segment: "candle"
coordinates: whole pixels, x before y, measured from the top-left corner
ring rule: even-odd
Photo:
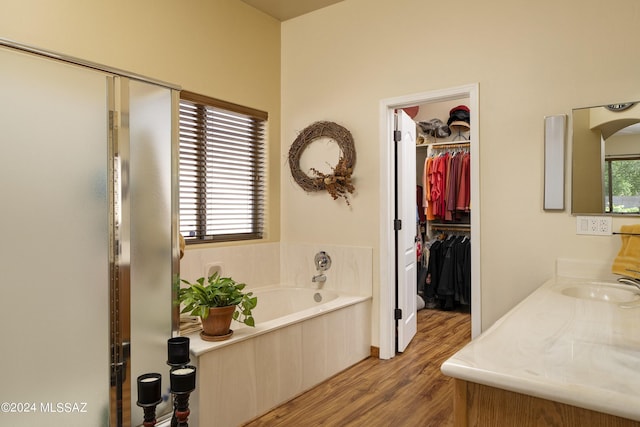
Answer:
[[[138,399],[137,403],[139,406],[152,405],[156,405],[161,402],[161,375],[157,373],[147,373],[149,374],[144,374],[138,377],[137,381]]]
[[[179,366],[188,364],[190,360],[189,355],[189,337],[175,337],[169,339],[167,343],[168,353],[168,359],[167,364],[171,366]]]
[[[176,393],[188,393],[192,392],[195,388],[196,380],[196,367],[188,365],[186,366],[172,369],[170,373],[170,382],[171,392]]]

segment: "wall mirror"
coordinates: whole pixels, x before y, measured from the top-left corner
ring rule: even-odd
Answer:
[[[640,216],[640,101],[573,109],[572,113],[573,129],[572,158],[572,186],[571,205],[572,214]]]

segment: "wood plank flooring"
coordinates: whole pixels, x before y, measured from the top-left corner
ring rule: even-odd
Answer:
[[[406,351],[389,360],[382,360],[371,357],[340,373],[303,394],[248,423],[245,427],[280,426],[294,426],[298,427],[313,426],[364,426],[368,427],[385,426],[409,427],[414,426],[442,427],[453,426],[453,379],[440,373],[441,364],[470,340],[470,314],[454,311],[420,310],[418,314],[418,331]]]

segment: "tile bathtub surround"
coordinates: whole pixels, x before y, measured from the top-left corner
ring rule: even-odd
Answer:
[[[265,243],[261,244],[210,248],[188,248],[185,252],[185,257],[180,261],[181,277],[191,280],[206,276],[206,267],[210,264],[222,264],[222,276],[229,276],[252,287],[272,286],[280,282],[280,243]]]
[[[323,284],[323,288],[353,295],[372,296],[373,254],[372,248],[331,245],[281,242],[275,243],[209,248],[202,249],[196,248],[187,250],[180,264],[181,277],[193,280],[206,275],[207,264],[217,263],[222,264],[223,276],[231,276],[253,288],[273,285],[303,287],[315,287],[319,285],[310,280],[317,273],[314,262],[315,253],[326,250],[332,261],[330,269],[324,272],[328,280]]]
[[[324,273],[327,279],[322,288],[352,295],[372,296],[373,249],[366,247],[357,247],[320,244],[288,243],[281,242],[281,265],[282,285],[289,286],[315,287],[319,285],[312,282],[312,277],[318,273],[315,268],[314,258],[316,253],[323,251],[327,252],[332,261],[331,267]]]
[[[559,277],[549,280],[477,338],[444,363],[441,368],[445,374],[460,379],[626,418],[640,420],[640,408],[637,403],[640,392],[640,371],[637,367],[640,353],[640,300],[634,308],[623,308],[620,303],[570,295],[587,286],[592,286],[584,295],[591,294],[595,281]],[[613,283],[615,291],[605,291],[617,298],[622,291],[625,295],[634,289]]]

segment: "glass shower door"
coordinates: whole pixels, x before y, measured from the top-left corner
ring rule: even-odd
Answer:
[[[131,240],[131,290],[131,393],[132,425],[143,424],[143,411],[136,406],[137,386],[135,379],[142,374],[153,372],[162,373],[163,401],[157,408],[158,418],[172,411],[172,403],[169,397],[169,367],[167,363],[167,340],[172,335],[172,277],[174,265],[173,223],[172,210],[173,179],[172,168],[174,146],[172,142],[172,90],[144,82],[129,80],[129,181]]]
[[[0,47],[0,132],[3,152],[0,158],[1,244],[0,263],[1,281],[0,316],[3,327],[0,357],[0,401],[9,404],[0,411],[0,425],[23,426],[46,425],[82,426],[107,426],[109,422],[109,231],[107,178],[108,152],[107,74]]]

